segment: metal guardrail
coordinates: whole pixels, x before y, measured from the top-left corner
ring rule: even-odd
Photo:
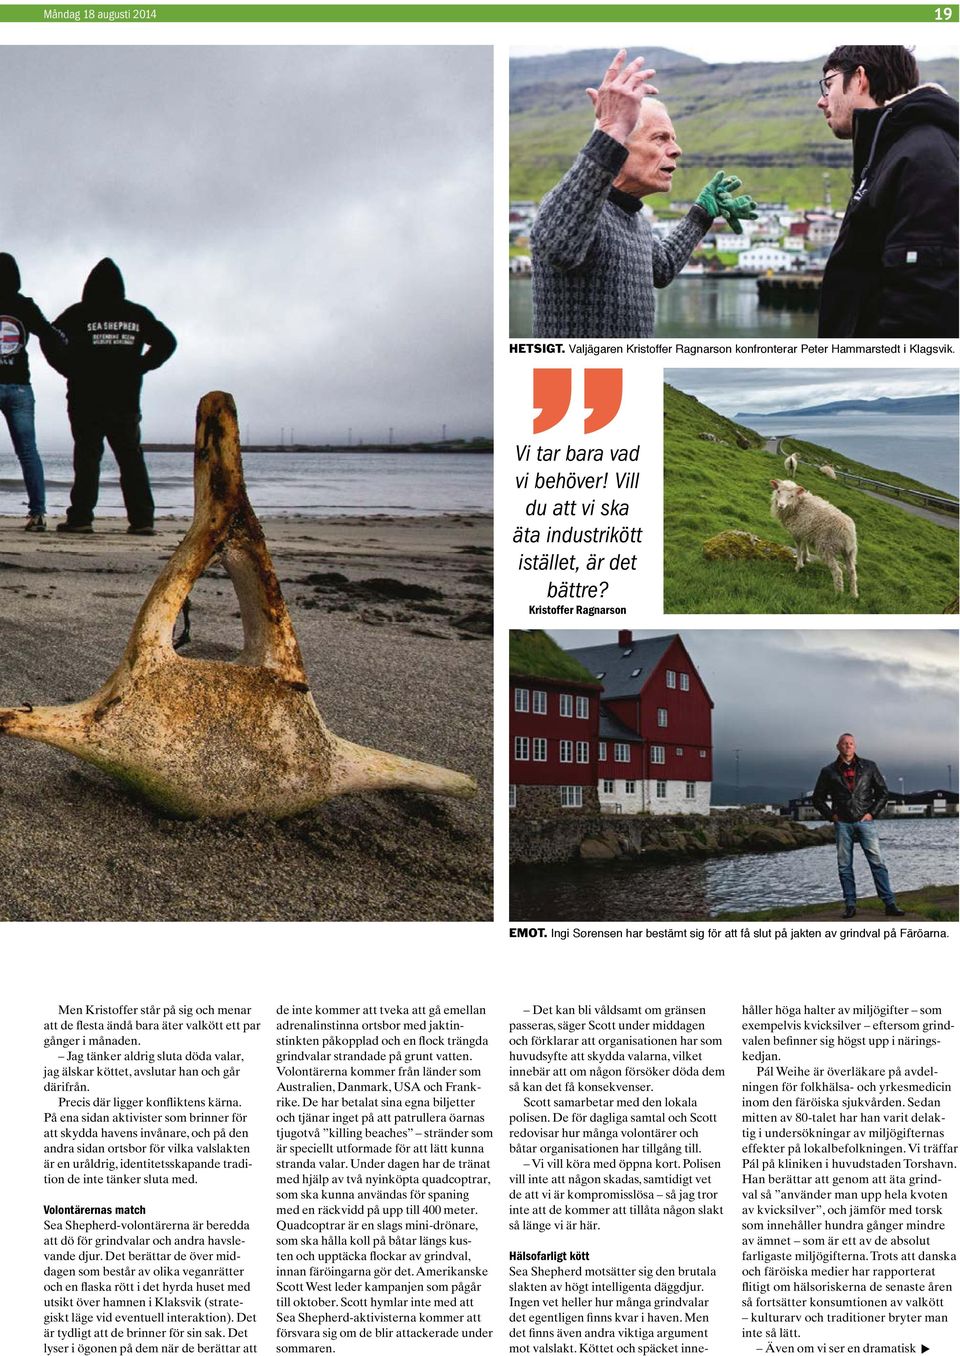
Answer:
[[[836,473],[838,478],[842,477],[847,481],[862,486],[879,486],[887,497],[901,497],[911,495],[925,505],[955,514],[960,514],[960,502],[903,486],[897,486],[837,469]]]
[[[912,496],[926,506],[954,514],[960,514],[960,502],[904,486],[898,486],[846,471],[841,468],[834,468],[837,478],[859,486],[876,487],[887,497],[897,497]],[[790,440],[791,435],[778,436],[779,448],[771,455],[784,456],[782,443]],[[798,466],[805,464],[819,470],[817,463],[806,461],[798,457]]]

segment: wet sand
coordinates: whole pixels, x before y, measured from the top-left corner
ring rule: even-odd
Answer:
[[[340,797],[306,814],[277,823],[250,815],[230,821],[181,821],[163,816],[94,768],[45,745],[14,738],[0,739],[0,920],[457,921],[491,918],[492,720],[492,519],[483,515],[453,514],[426,518],[285,518],[262,523],[320,711],[330,728],[345,738],[470,773],[481,787],[475,799],[461,802],[402,792]],[[156,538],[128,538],[122,519],[100,519],[92,537],[23,533],[22,519],[0,518],[0,706],[59,704],[87,697],[101,685],[118,662],[143,598],[187,526],[185,520],[158,520]],[[182,657],[228,659],[241,646],[239,612],[232,584],[220,567],[211,566],[191,595],[191,640]]]

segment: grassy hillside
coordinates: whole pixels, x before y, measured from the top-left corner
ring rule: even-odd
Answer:
[[[706,561],[701,550],[705,539],[725,530],[742,530],[789,547],[790,535],[769,515],[770,479],[783,474],[782,459],[765,452],[760,435],[717,414],[699,401],[667,385],[664,392],[664,608],[667,613],[942,613],[957,597],[958,533],[870,497],[806,467],[794,478],[854,518],[858,535],[860,600],[835,593],[829,570],[816,560],[797,573],[784,561]],[[812,459],[876,476],[874,469],[812,444],[792,444]],[[697,435],[711,432],[720,442],[707,442]]]
[[[718,168],[739,175],[754,198],[787,201],[792,208],[809,208],[823,203],[825,186],[830,188],[833,208],[844,208],[850,192],[850,144],[834,139],[816,105],[822,60],[711,65],[681,53],[651,48],[642,53],[657,71],[654,81],[671,114],[684,155],[669,197],[691,200]],[[538,200],[563,175],[592,130],[591,110],[584,89],[600,81],[613,53],[594,50],[553,56],[515,59],[511,64],[511,198]],[[922,64],[922,79],[937,81],[957,97],[957,61],[943,59]],[[651,202],[662,215],[669,200],[664,194]]]

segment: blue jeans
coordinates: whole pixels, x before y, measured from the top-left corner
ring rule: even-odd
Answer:
[[[35,402],[32,387],[28,384],[10,384],[0,383],[0,409],[6,420],[15,453],[20,463],[28,498],[29,514],[42,515],[46,512],[44,473],[36,444],[34,417]]]
[[[870,868],[877,893],[885,905],[892,905],[896,903],[888,872],[880,850],[878,829],[874,821],[852,823],[839,822],[835,824],[839,876],[845,905],[852,908],[857,901],[853,859],[853,844],[859,840]]]

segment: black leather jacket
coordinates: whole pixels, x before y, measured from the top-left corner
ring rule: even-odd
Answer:
[[[849,792],[841,771],[842,764],[839,758],[821,769],[812,797],[814,806],[824,819],[832,820],[835,814],[840,822],[858,822],[868,814],[877,819],[888,802],[889,792],[883,776],[874,762],[855,756],[856,777],[852,792]]]
[[[855,110],[853,122],[854,191],[824,273],[821,291],[819,330],[820,337],[957,337],[957,102],[936,86],[924,85],[878,108]]]

